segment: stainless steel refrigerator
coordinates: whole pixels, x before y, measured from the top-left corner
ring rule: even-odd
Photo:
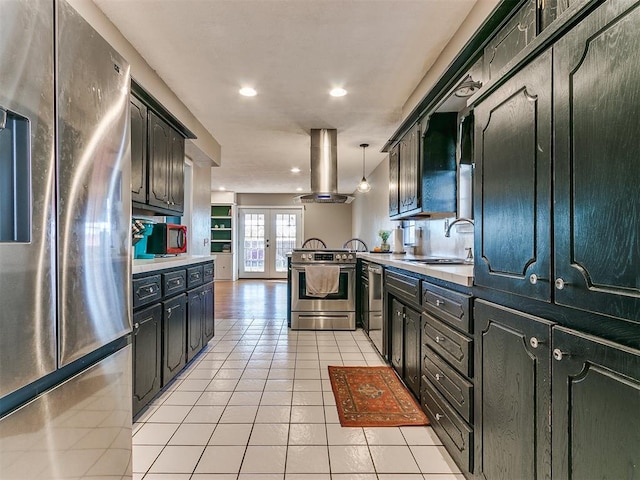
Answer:
[[[131,478],[131,435],[130,200],[129,101],[130,76],[128,63],[64,0],[0,0],[0,479],[52,479]]]

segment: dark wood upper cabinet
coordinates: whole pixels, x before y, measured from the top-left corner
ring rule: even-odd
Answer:
[[[389,153],[389,173],[390,177],[389,188],[389,216],[395,216],[400,213],[399,200],[399,155],[400,147],[398,143],[397,145],[393,147]]]
[[[640,466],[638,461],[640,457],[640,357],[640,351],[628,348],[557,326],[553,331],[552,387],[552,408],[553,478],[578,480],[599,478],[622,479],[638,478]]]
[[[171,128],[170,172],[170,180],[168,188],[168,192],[170,205],[170,209],[178,213],[183,213],[184,209],[184,170],[185,152],[184,137]]]
[[[185,135],[190,134],[187,130],[180,130],[181,124],[174,119],[173,124],[169,114],[147,93],[138,86],[131,88],[135,93],[130,96],[131,114],[131,169],[132,201],[134,207],[159,214],[178,215],[184,213],[184,179]],[[196,138],[191,134],[190,138]]]
[[[484,72],[483,76],[486,81],[496,77],[507,64],[525,47],[537,36],[537,23],[538,13],[537,4],[538,0],[527,0],[526,4],[517,12],[493,38],[484,49]]]
[[[149,147],[149,196],[148,201],[149,205],[165,209],[170,207],[169,192],[169,187],[171,176],[171,127],[162,119],[153,112],[149,112],[148,119]]]
[[[511,78],[475,108],[476,199],[475,204],[475,284],[503,290],[550,302],[551,179],[551,52],[547,51]]]
[[[421,181],[422,200],[421,211],[427,213],[447,214],[454,216],[457,209],[456,204],[457,180],[456,150],[457,140],[458,116],[457,112],[433,113],[428,119],[422,142],[422,158]]]
[[[628,0],[610,0],[593,12],[554,45],[554,116],[555,134],[554,147],[555,177],[554,200],[555,263],[555,303],[640,322],[640,162],[637,155],[640,150],[640,118],[638,111],[640,90],[640,2]]]
[[[422,123],[415,124],[404,136],[390,153],[390,202],[390,216],[395,219],[437,216],[454,216],[456,211],[456,151],[457,113],[434,113]],[[425,132],[422,136],[423,127]]]
[[[131,178],[132,200],[135,202],[146,203],[147,199],[147,108],[142,101],[134,96],[130,96],[131,126]]]
[[[418,209],[420,200],[419,193],[420,149],[420,125],[416,124],[403,138],[400,142],[399,165],[399,202],[400,214]]]

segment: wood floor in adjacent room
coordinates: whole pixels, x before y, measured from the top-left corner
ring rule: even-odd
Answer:
[[[287,280],[253,280],[245,279],[236,281],[216,281],[214,285],[215,317],[219,319],[232,318],[287,318]]]

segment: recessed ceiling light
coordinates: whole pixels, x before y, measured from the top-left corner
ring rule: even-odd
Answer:
[[[300,168],[296,167],[292,167],[290,171],[293,173],[300,173]]]
[[[337,88],[333,88],[330,92],[330,95],[334,97],[341,97],[346,95],[347,93],[347,91],[343,88],[339,87],[335,87]]]
[[[303,190],[302,187],[298,187],[297,186],[296,191],[298,191],[298,192]]]
[[[227,189],[223,186],[221,186],[220,188],[219,186],[219,191],[224,191]]]
[[[249,87],[244,87],[239,90],[239,93],[244,96],[251,97],[255,96],[257,95],[257,91],[253,88]]]

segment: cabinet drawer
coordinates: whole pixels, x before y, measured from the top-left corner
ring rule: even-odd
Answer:
[[[203,283],[208,283],[212,281],[213,281],[214,277],[214,264],[215,263],[211,262],[203,265]]]
[[[191,288],[199,286],[203,283],[203,265],[198,265],[200,266],[191,267],[187,269],[187,288],[191,289]]]
[[[161,281],[160,275],[153,275],[133,280],[132,282],[133,288],[133,307],[134,309],[160,300],[162,296]]]
[[[424,347],[422,355],[422,382],[429,381],[433,384],[438,391],[467,422],[471,423],[473,416],[473,384],[457,372],[436,354],[433,350],[428,347]]]
[[[472,334],[472,324],[470,316],[470,310],[471,297],[466,295],[424,282],[422,283],[422,303],[425,310],[450,325],[466,333]]]
[[[456,368],[462,374],[470,378],[473,374],[472,363],[472,340],[448,326],[431,315],[424,314],[422,324],[422,343],[430,347],[443,358]]]
[[[186,270],[182,269],[162,274],[162,282],[164,294],[164,297],[166,297],[183,292],[186,288]]]
[[[473,431],[466,423],[448,404],[444,398],[440,395],[429,381],[425,381],[421,393],[421,401],[422,407],[429,419],[432,427],[435,431],[452,457],[463,471],[472,472],[473,440]]]
[[[418,305],[420,304],[420,279],[407,275],[387,271],[385,278],[385,283],[388,289],[408,300]]]

